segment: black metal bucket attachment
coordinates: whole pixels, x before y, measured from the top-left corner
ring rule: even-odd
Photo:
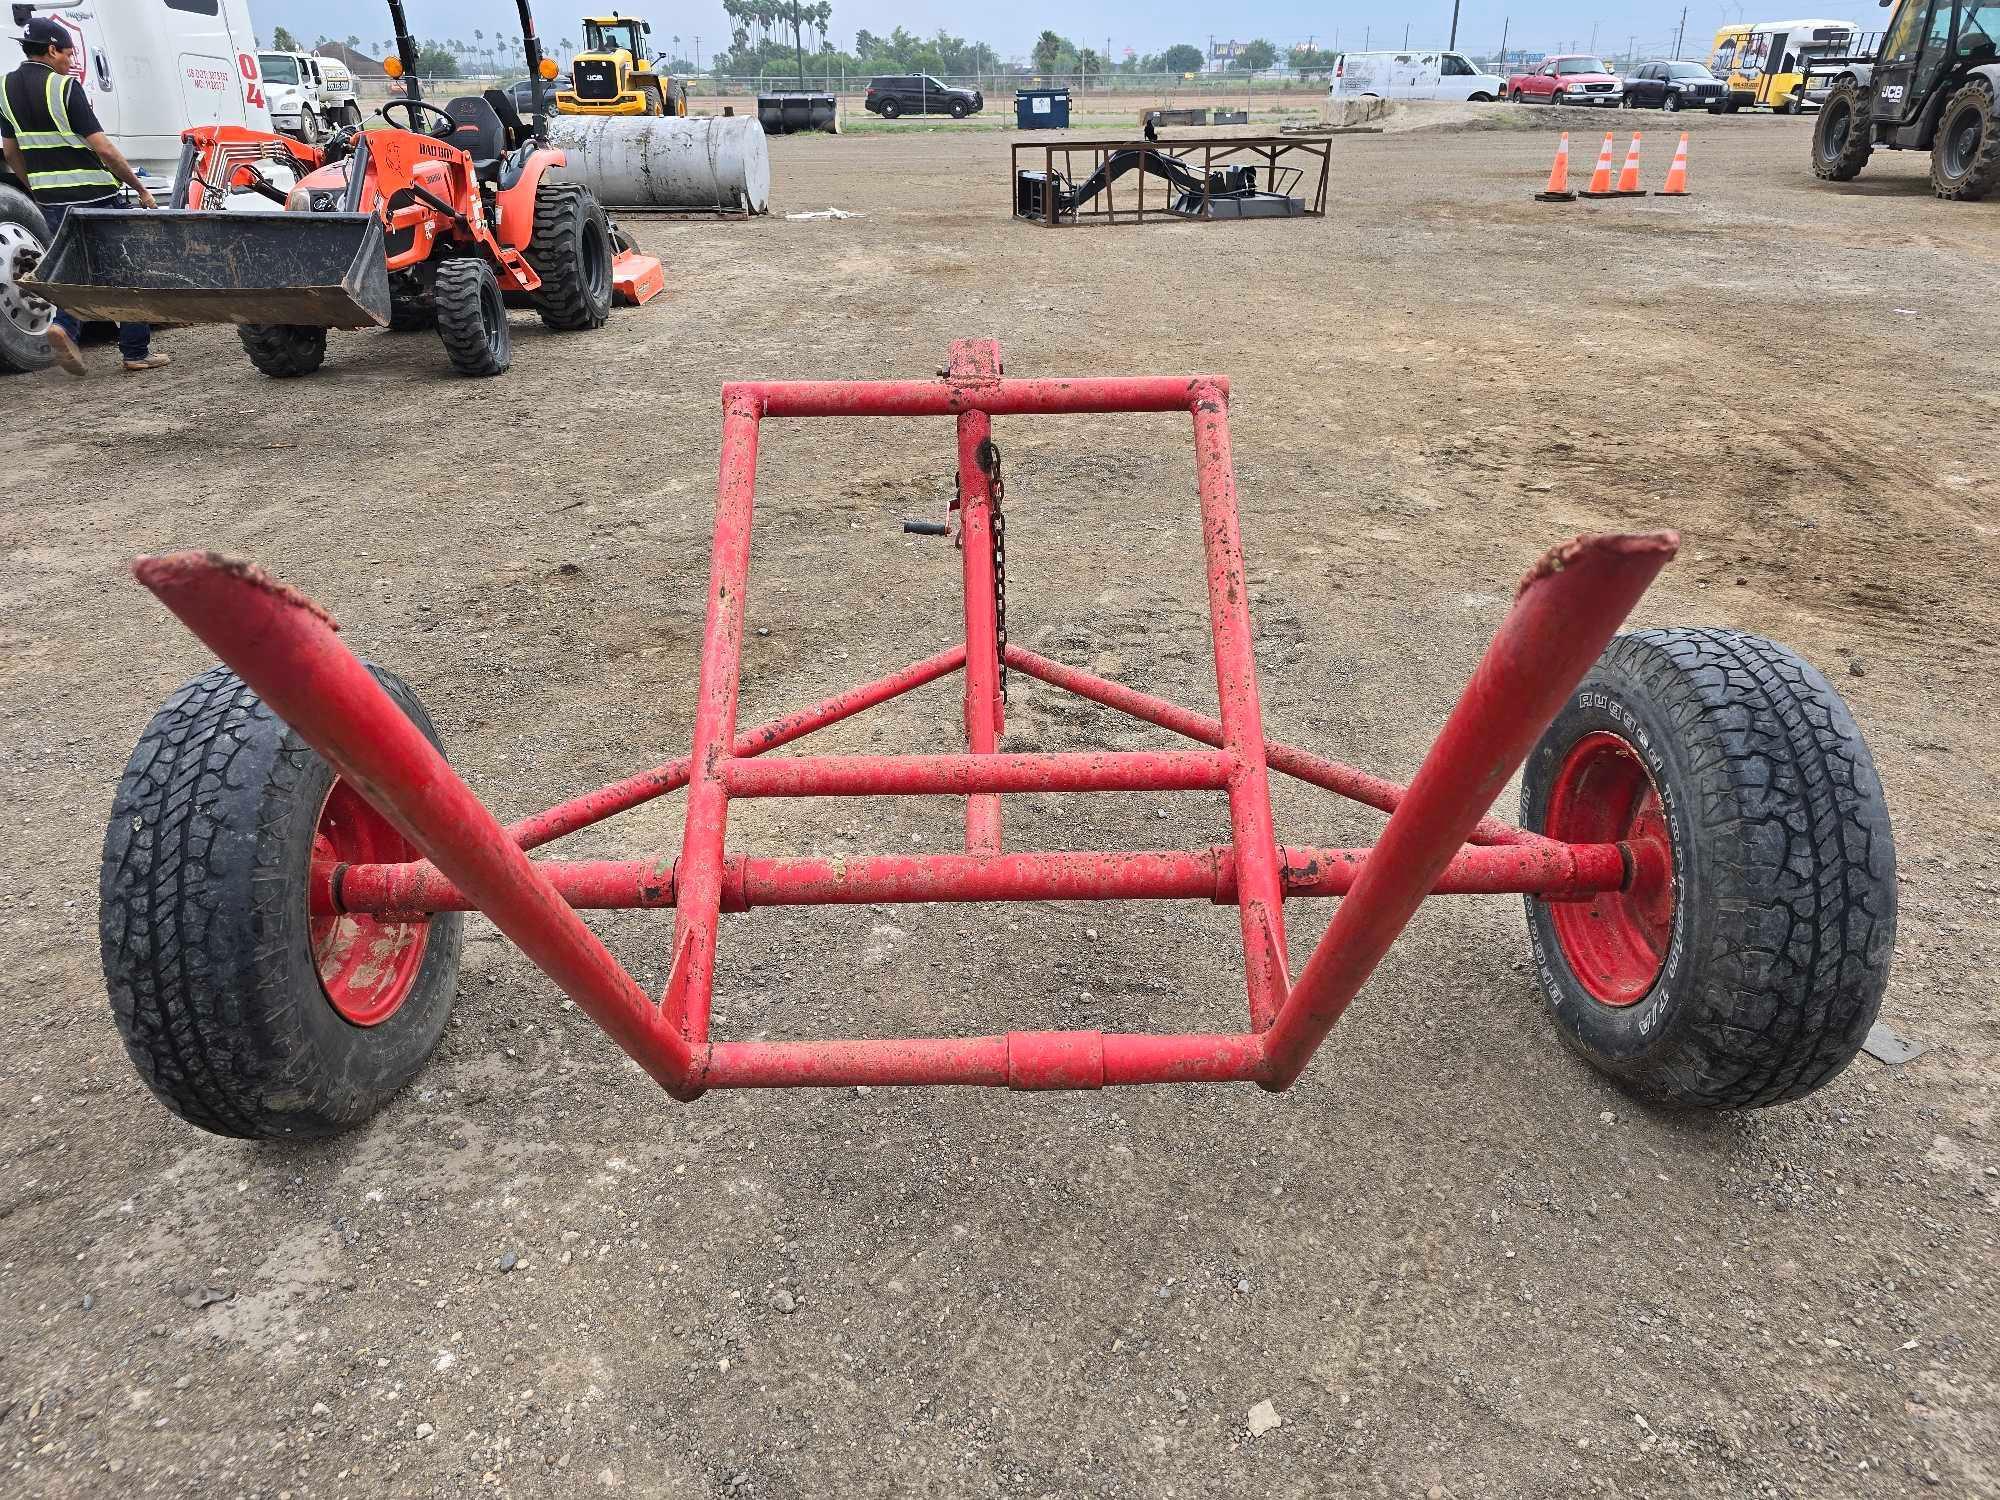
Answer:
[[[390,299],[383,228],[373,215],[354,213],[74,210],[67,214],[51,248],[26,284],[56,306],[88,319],[165,323],[285,324],[339,328],[379,327],[389,322]]]

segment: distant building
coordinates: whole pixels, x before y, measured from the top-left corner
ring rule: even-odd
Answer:
[[[315,55],[331,58],[344,64],[356,79],[377,80],[386,79],[388,75],[381,61],[338,42],[328,42],[314,49]]]

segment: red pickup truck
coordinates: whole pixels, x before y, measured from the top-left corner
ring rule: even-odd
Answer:
[[[1561,55],[1547,59],[1533,71],[1510,75],[1507,86],[1507,98],[1514,103],[1599,105],[1617,108],[1622,104],[1623,78],[1608,69],[1601,59],[1586,55]]]

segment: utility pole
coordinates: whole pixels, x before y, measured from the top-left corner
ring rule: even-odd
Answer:
[[[1460,0],[1454,0],[1452,19],[1448,47],[1454,50],[1456,49],[1456,37],[1458,26],[1460,10]]]
[[[1500,48],[1499,65],[1497,70],[1503,77],[1507,72],[1507,45],[1511,18],[1506,16],[1503,20],[1503,34]]]
[[[1628,48],[1626,56],[1626,64],[1628,69],[1634,66],[1636,53],[1636,35],[1628,35]]]
[[[1599,22],[1593,22],[1593,26],[1590,43],[1590,53],[1595,54],[1597,50],[1597,42],[1599,26]]]
[[[1405,51],[1408,49],[1409,43],[1410,25],[1406,22],[1405,30],[1405,34],[1403,46]]]
[[[701,72],[701,38],[696,34],[693,39],[695,54],[696,71]]]
[[[1687,7],[1684,5],[1680,18],[1673,55],[1675,59],[1679,59],[1681,55],[1687,11]]]
[[[1372,30],[1369,26],[1364,26],[1364,46],[1362,50],[1365,52],[1369,50],[1369,45],[1372,38]]]

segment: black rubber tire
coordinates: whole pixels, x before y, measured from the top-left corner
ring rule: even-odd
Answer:
[[[543,283],[529,298],[545,325],[560,332],[598,329],[607,321],[612,305],[612,234],[608,215],[588,189],[576,184],[543,181],[537,191],[533,234],[525,256]]]
[[[119,783],[102,851],[100,949],[112,1010],[129,1056],[150,1090],[179,1117],[214,1134],[254,1139],[323,1137],[353,1127],[375,1113],[422,1068],[443,1033],[458,979],[463,914],[433,916],[423,957],[400,1008],[376,1026],[351,1025],[329,1003],[314,962],[305,892],[319,812],[336,777],[233,671],[217,665],[176,692],[147,725]],[[437,734],[415,693],[386,670],[371,668],[388,693],[435,745]]]
[[[388,330],[393,333],[406,333],[430,331],[436,327],[437,313],[434,304],[428,300],[414,300],[392,299]]]
[[[901,115],[902,109],[899,103],[892,99],[888,99],[883,102],[880,109],[881,118],[888,120],[895,120]]]
[[[1669,90],[1663,94],[1661,108],[1665,113],[1678,113],[1681,109],[1680,97],[1677,91]]]
[[[1982,77],[1969,80],[1950,97],[1940,117],[1932,151],[1930,175],[1936,197],[1954,201],[1978,201],[2000,187],[2000,119],[1996,119],[1995,99],[1991,85]],[[1956,137],[1970,129],[1978,132],[1969,149]]]
[[[1494,96],[1484,92],[1474,92],[1468,96],[1467,103],[1487,103],[1494,102]]]
[[[300,137],[304,143],[316,146],[323,142],[326,136],[326,131],[316,112],[308,107],[301,111],[301,126]]]
[[[358,102],[350,102],[343,107],[343,119],[346,126],[352,128],[361,128],[365,122]]]
[[[1508,96],[1508,102],[1516,105],[1520,105],[1523,99],[1522,92],[1518,89],[1513,89]]]
[[[1676,901],[1668,955],[1651,989],[1628,1007],[1602,1004],[1581,985],[1557,941],[1548,904],[1530,896],[1526,903],[1536,973],[1565,1041],[1594,1065],[1658,1102],[1685,1107],[1759,1107],[1799,1098],[1829,1081],[1852,1061],[1877,1015],[1895,945],[1897,886],[1890,822],[1869,750],[1843,701],[1821,673],[1789,650],[1760,636],[1721,628],[1633,631],[1614,640],[1532,752],[1523,777],[1522,826],[1543,831],[1550,792],[1571,747],[1588,733],[1609,730],[1640,750],[1661,799],[1674,853]]]
[[[1548,102],[1551,107],[1563,107],[1565,103],[1565,98],[1564,91],[1557,90],[1552,93]]]
[[[326,328],[296,325],[238,325],[239,338],[254,366],[267,376],[280,379],[301,377],[317,372],[324,363],[327,340]]]
[[[1852,79],[1841,79],[1830,90],[1816,119],[1812,139],[1812,165],[1815,175],[1824,180],[1847,181],[1858,175],[1873,152],[1873,138],[1869,123],[1871,91]]]
[[[970,112],[970,108],[966,101],[954,99],[950,104],[947,111],[950,117],[955,120],[961,120],[967,117]]]
[[[511,364],[511,339],[498,280],[489,263],[473,257],[458,257],[439,264],[432,291],[439,334],[454,368],[463,375],[488,378],[505,372]]]
[[[43,215],[28,195],[5,183],[0,185],[0,252],[10,263],[0,267],[0,374],[30,373],[48,368],[55,361],[45,333],[29,331],[46,316],[46,304],[27,300],[15,282],[42,259],[51,238]]]

